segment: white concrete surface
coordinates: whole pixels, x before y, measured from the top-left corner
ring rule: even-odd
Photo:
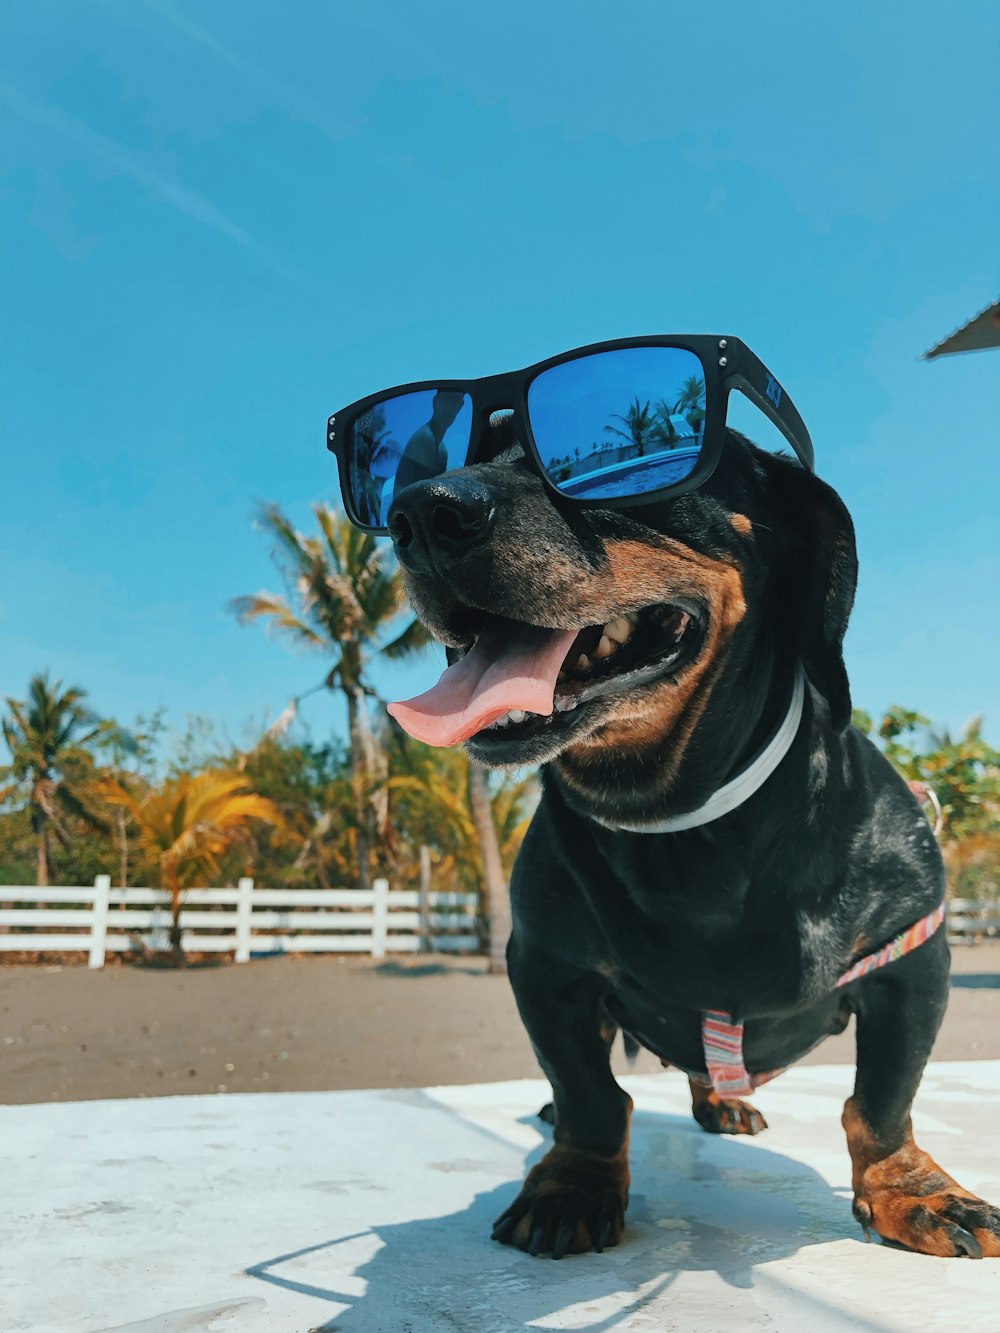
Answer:
[[[937,1260],[864,1243],[850,1215],[849,1164],[838,1117],[853,1076],[847,1066],[793,1069],[755,1097],[772,1127],[755,1140],[709,1137],[690,1119],[684,1078],[674,1072],[625,1080],[635,1099],[632,1199],[626,1241],[603,1255],[537,1260],[489,1241],[489,1224],[513,1196],[525,1168],[543,1152],[549,1131],[533,1118],[547,1087],[537,1081],[421,1090],[197,1097],[0,1108],[0,1328],[4,1333],[205,1332],[512,1333],[525,1329],[726,1331],[730,1330],[1000,1330],[1000,1261]],[[919,1140],[967,1187],[1000,1201],[1000,1061],[932,1065],[921,1092],[915,1121]]]

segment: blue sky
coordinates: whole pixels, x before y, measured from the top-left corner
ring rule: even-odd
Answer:
[[[164,703],[175,728],[192,712],[213,716],[237,739],[323,675],[323,666],[234,621],[224,608],[231,596],[277,585],[264,538],[251,527],[255,501],[276,499],[304,526],[311,501],[334,497],[337,478],[323,444],[328,412],[394,382],[499,372],[596,339],[659,331],[728,331],[746,338],[793,394],[815,441],[819,471],[843,493],[857,524],[863,576],[847,647],[856,703],[873,710],[902,701],[955,728],[977,711],[1000,736],[996,534],[1000,352],[920,362],[920,353],[996,296],[1000,187],[994,136],[1000,113],[995,67],[1000,11],[991,3],[683,5],[658,0],[496,5],[224,0],[7,0],[0,77],[3,135],[0,606],[0,695],[23,695],[30,674],[45,667],[89,690],[95,708],[125,720]],[[434,658],[379,673],[376,682],[391,697],[425,688],[442,664]],[[336,703],[318,695],[303,706],[317,738],[342,725]],[[768,442],[754,409],[737,405],[735,423]]]

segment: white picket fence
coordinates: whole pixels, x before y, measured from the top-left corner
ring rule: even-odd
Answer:
[[[956,898],[949,902],[947,919],[949,939],[954,943],[964,943],[973,944],[985,939],[995,939],[1000,937],[1000,901],[981,901]]]
[[[243,878],[235,888],[200,888],[185,892],[180,919],[183,949],[190,952],[232,952],[237,963],[247,962],[252,954],[358,952],[378,958],[390,952],[477,950],[475,894],[391,890],[386,879],[375,880],[372,890],[272,889],[255,887],[253,879]],[[93,886],[49,887],[0,885],[0,952],[87,952],[90,968],[102,967],[107,953],[129,951],[137,934],[149,948],[167,948],[171,917],[167,892],[143,887],[112,888],[108,875],[98,875]]]

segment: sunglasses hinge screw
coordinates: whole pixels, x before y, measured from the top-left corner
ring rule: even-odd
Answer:
[[[718,363],[720,367],[724,367],[728,364],[728,360],[725,356],[721,356]]]
[[[724,338],[719,340],[718,346],[720,350],[726,348],[728,344],[727,339]]]

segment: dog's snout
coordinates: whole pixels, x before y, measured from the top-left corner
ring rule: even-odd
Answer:
[[[387,518],[388,529],[398,553],[406,553],[405,563],[419,563],[420,558],[436,551],[457,556],[477,545],[489,535],[495,520],[495,500],[487,485],[469,478],[455,477],[420,482],[408,487],[392,502]]]

